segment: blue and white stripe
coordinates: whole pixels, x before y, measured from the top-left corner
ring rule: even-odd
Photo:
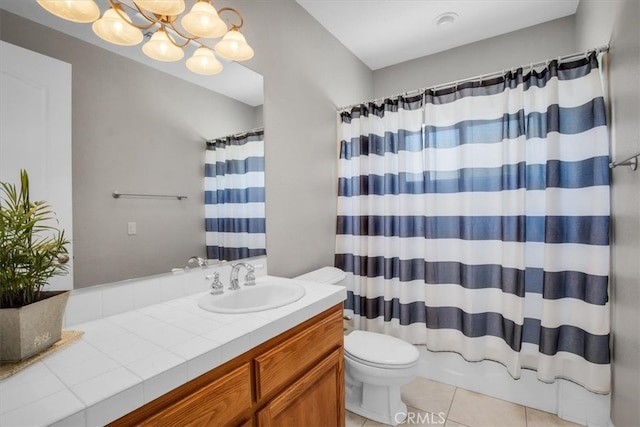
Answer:
[[[550,382],[558,378],[567,378],[595,392],[608,393],[610,388],[608,275],[609,271],[609,143],[598,61],[594,53],[581,60],[560,64],[553,60],[545,70],[524,75],[521,69],[494,80],[472,82],[441,91],[428,90],[418,96],[385,100],[381,105],[366,104],[341,113],[336,265],[349,273],[346,308],[353,311],[360,327],[390,333],[437,351],[453,351],[472,361],[491,359],[504,364],[515,379],[523,368],[536,369],[540,380]]]
[[[205,166],[205,218],[207,254],[208,259],[233,260],[266,254],[265,221],[264,154],[264,131],[261,130],[214,140],[207,142]]]

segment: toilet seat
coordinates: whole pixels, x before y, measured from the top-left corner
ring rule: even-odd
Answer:
[[[361,364],[375,368],[388,369],[388,370],[403,369],[409,368],[415,365],[417,363],[415,362],[407,364],[399,365],[382,364],[376,363],[356,357],[345,351],[345,356],[351,360],[361,363]]]
[[[419,356],[418,350],[412,345],[400,339],[390,336],[373,332],[357,330],[352,332],[344,338],[344,346],[345,356],[362,364],[374,367],[386,369],[402,369],[412,367],[417,363]]]

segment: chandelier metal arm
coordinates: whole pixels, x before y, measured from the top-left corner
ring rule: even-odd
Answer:
[[[218,10],[218,12],[219,16],[222,12],[228,11],[232,12],[239,18],[240,22],[241,23],[237,24],[231,23],[232,27],[234,27],[237,29],[241,28],[243,25],[243,19],[241,15],[236,9],[229,7],[225,7]]]
[[[136,8],[151,24],[142,26],[134,23],[126,18],[131,18],[125,13],[123,8],[129,6],[124,5],[120,2],[113,0],[109,0],[109,5],[113,8],[123,21],[132,26],[141,30],[147,30],[153,27],[157,23],[149,18],[136,6]]]
[[[161,21],[161,25],[165,28],[165,31],[170,42],[175,46],[179,48],[183,48],[187,46],[191,41],[195,41],[199,37],[189,37],[184,35],[177,30],[172,21]],[[167,25],[180,37],[186,41],[182,44],[176,42],[169,32],[166,32],[166,27]]]
[[[199,37],[190,37],[180,32],[172,22],[177,18],[168,16],[154,14],[153,17],[147,15],[145,11],[142,9],[133,1],[135,8],[149,23],[149,25],[139,25],[125,19],[126,13],[121,9],[123,6],[121,2],[114,0],[108,0],[110,4],[127,24],[131,25],[141,30],[147,30],[157,25],[158,25],[166,30],[167,25],[180,37],[186,41],[182,44],[178,43],[168,32],[167,35],[170,42],[175,46],[179,48],[183,48],[187,46],[189,42],[198,38]]]
[[[140,8],[134,0],[133,4],[135,8],[146,20],[150,22],[150,25],[144,29],[148,29],[152,27],[157,24],[163,25],[158,16],[154,14],[152,17],[148,16],[144,9]],[[109,0],[110,3],[114,0]],[[137,27],[141,29],[143,28]]]
[[[184,34],[178,29],[176,27],[173,23],[173,21],[168,20],[170,21],[163,22],[164,25],[169,25],[173,32],[174,32],[180,37],[186,41],[183,45],[179,45],[174,41],[172,40],[173,44],[177,46],[178,47],[184,47],[191,41],[195,41],[199,39],[200,39],[200,37],[194,36],[189,36]]]

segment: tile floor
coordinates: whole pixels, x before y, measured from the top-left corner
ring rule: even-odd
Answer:
[[[407,404],[409,416],[402,425],[458,427],[578,427],[578,424],[565,421],[551,414],[445,384],[423,378],[419,378],[402,388],[403,401]],[[346,411],[346,427],[379,427],[385,425]]]

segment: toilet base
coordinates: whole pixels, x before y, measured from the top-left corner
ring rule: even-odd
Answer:
[[[369,384],[364,384],[346,375],[346,409],[349,411],[364,417],[381,423],[395,426],[403,422],[407,416],[407,407],[401,399],[400,386],[384,386]]]

